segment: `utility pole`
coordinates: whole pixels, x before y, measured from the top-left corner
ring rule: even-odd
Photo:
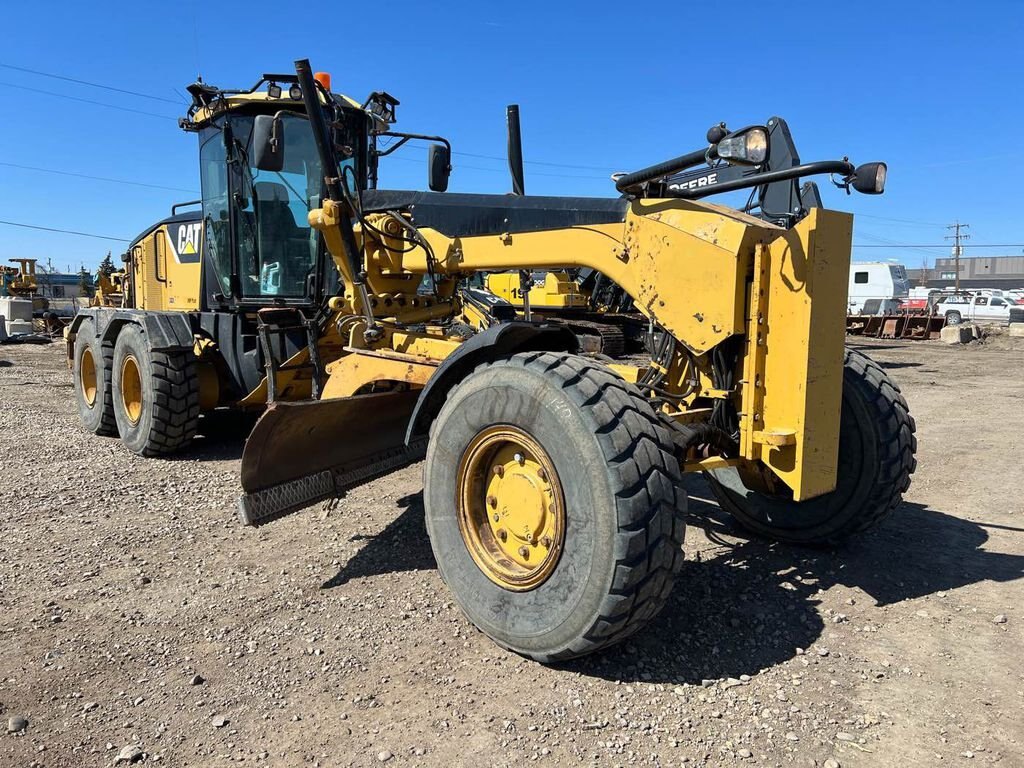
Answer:
[[[955,233],[945,237],[945,240],[954,240],[953,253],[955,264],[955,290],[958,294],[960,290],[960,258],[962,255],[962,241],[970,238],[970,235],[961,232],[969,228],[969,224],[961,224],[958,220],[953,224],[946,227]]]

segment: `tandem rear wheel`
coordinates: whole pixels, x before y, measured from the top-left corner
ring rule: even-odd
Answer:
[[[549,662],[577,657],[620,642],[648,622],[663,607],[681,565],[686,500],[668,432],[638,390],[595,362],[567,353],[530,352],[482,365],[454,388],[432,426],[424,470],[426,525],[440,573],[469,619],[503,647],[540,661]]]
[[[113,412],[121,440],[130,451],[143,456],[155,456],[173,453],[189,443],[195,434],[199,415],[199,386],[194,355],[189,351],[151,351],[141,328],[130,323],[122,327],[113,346],[111,384]]]
[[[75,340],[73,355],[73,377],[77,408],[82,422],[86,429],[95,434],[105,436],[117,436],[118,430],[114,410],[112,390],[112,377],[114,345],[97,337],[94,323],[90,318],[81,323]]]

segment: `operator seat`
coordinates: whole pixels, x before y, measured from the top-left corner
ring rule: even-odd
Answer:
[[[276,264],[277,277],[273,281],[281,287],[273,292],[283,295],[300,296],[304,294],[305,278],[310,266],[308,229],[298,227],[290,203],[287,189],[283,184],[263,181],[253,184],[257,224],[257,235],[261,266],[261,273]]]

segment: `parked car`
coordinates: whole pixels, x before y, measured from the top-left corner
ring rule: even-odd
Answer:
[[[946,325],[957,325],[965,321],[973,321],[983,323],[1008,323],[1010,316],[1010,307],[1014,305],[1007,299],[1000,296],[978,295],[973,297],[957,294],[943,297],[935,304],[935,314],[944,316]]]

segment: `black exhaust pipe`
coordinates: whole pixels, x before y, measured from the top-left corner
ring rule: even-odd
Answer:
[[[296,74],[306,112],[321,162],[321,170],[324,175],[327,197],[332,201],[343,204],[353,216],[356,212],[349,200],[349,194],[346,194],[347,180],[342,178],[329,127],[320,98],[320,93],[308,59],[295,60]],[[367,330],[363,333],[367,339],[379,337],[379,332],[373,316],[366,285],[361,251],[355,237],[350,215],[341,215],[339,222],[341,239],[349,261],[352,274],[352,282],[362,302],[362,310],[367,322]]]
[[[508,105],[507,110],[508,142],[508,162],[512,180],[513,194],[520,196],[525,195],[523,161],[519,109],[519,105]]]

